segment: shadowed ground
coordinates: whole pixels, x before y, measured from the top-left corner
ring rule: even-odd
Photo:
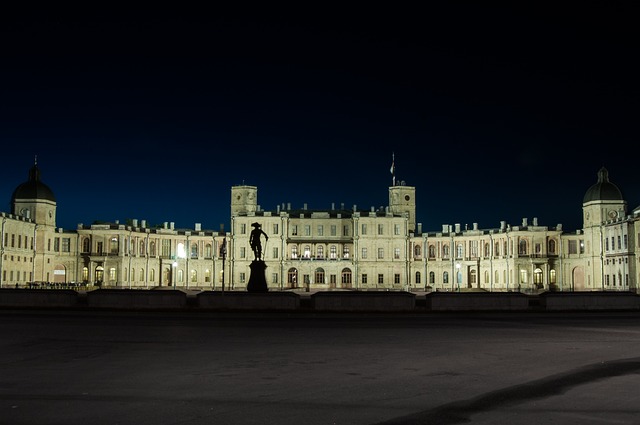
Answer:
[[[546,423],[571,424],[601,423],[636,424],[640,403],[637,388],[640,383],[640,313],[578,313],[561,315],[548,313],[400,314],[175,313],[0,311],[0,424],[338,424],[490,424],[516,422],[520,425]]]

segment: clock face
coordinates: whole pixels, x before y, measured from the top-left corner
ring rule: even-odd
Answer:
[[[410,196],[409,195],[405,195],[405,201],[409,201],[410,200]]]
[[[617,212],[615,210],[611,210],[610,212],[609,210],[608,216],[612,219],[613,219],[617,217]]]

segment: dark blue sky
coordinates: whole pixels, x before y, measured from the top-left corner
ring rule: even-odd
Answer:
[[[293,207],[330,208],[331,204],[364,207],[388,205],[391,157],[395,153],[396,177],[417,188],[418,220],[426,231],[437,231],[445,224],[478,222],[481,228],[498,227],[501,220],[518,225],[524,216],[551,227],[561,222],[568,231],[581,227],[581,198],[597,178],[597,170],[604,165],[633,210],[640,202],[637,170],[639,59],[637,9],[624,3],[582,4],[578,7],[508,6],[481,6],[459,1],[420,9],[328,9],[200,10],[129,14],[87,11],[84,15],[57,10],[38,15],[5,13],[0,26],[0,138],[3,147],[0,194],[5,199],[0,210],[8,212],[12,190],[26,179],[36,154],[44,182],[52,188],[58,200],[58,225],[73,229],[77,224],[138,218],[156,224],[171,220],[179,227],[191,227],[197,222],[209,230],[229,225],[230,186],[244,183],[258,186],[259,204],[267,210],[289,201]]]

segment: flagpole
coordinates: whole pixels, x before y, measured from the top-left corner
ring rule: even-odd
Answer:
[[[391,171],[392,175],[392,186],[395,186],[395,154],[396,153],[392,152],[392,163],[390,171]]]

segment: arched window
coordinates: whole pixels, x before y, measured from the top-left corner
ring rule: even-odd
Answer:
[[[430,244],[428,248],[428,254],[429,258],[435,258],[435,254],[436,250],[435,249],[435,245]]]
[[[110,253],[113,254],[118,254],[118,238],[116,237],[112,237],[110,240]]]
[[[422,249],[421,250],[421,245],[416,244],[414,247],[414,256],[416,257],[420,257]]]
[[[534,277],[533,275],[534,280],[534,284],[538,285],[542,285],[543,283],[543,273],[541,269],[540,268],[536,268],[534,271]]]
[[[556,242],[554,239],[550,239],[548,243],[548,251],[550,255],[555,255],[556,253]]]
[[[442,248],[443,254],[443,258],[448,258],[449,256],[449,246],[448,244],[444,244]]]
[[[324,257],[324,246],[322,245],[318,245],[316,248],[316,257],[320,259],[323,259]]]
[[[298,280],[297,276],[298,272],[296,268],[290,268],[287,273],[287,283],[289,284],[291,288],[296,288],[297,286]]]
[[[341,274],[341,280],[342,284],[350,286],[352,282],[352,273],[350,269],[348,268],[343,268]]]
[[[415,276],[415,282],[416,284],[420,284],[421,282],[421,273],[418,271],[416,271]]]
[[[493,255],[495,256],[499,256],[500,254],[500,244],[499,242],[495,242],[494,247],[494,251]]]
[[[484,245],[484,257],[487,258],[490,256],[490,249],[491,245],[487,243],[485,244]]]
[[[190,279],[191,283],[196,283],[197,281],[197,273],[195,269],[191,269],[190,274]]]
[[[197,242],[196,244],[195,242],[191,244],[191,258],[197,258],[198,256],[198,249]]]
[[[446,270],[444,273],[443,271],[443,283],[445,284],[449,283],[449,274]]]
[[[524,239],[520,239],[519,243],[518,244],[518,254],[521,255],[527,255],[528,249],[527,245],[527,241]]]
[[[343,248],[343,258],[348,260],[350,253],[349,247],[346,245],[344,245]]]
[[[83,251],[83,253],[89,253],[90,251],[90,246],[91,242],[89,237],[87,237],[83,239],[82,247]]]
[[[143,240],[139,245],[139,252],[140,256],[144,256],[145,254],[145,244],[146,240]]]
[[[156,245],[155,241],[151,241],[149,247],[149,252],[151,257],[155,257],[156,255]]]
[[[291,248],[291,258],[296,259],[298,256],[298,249],[297,245],[292,245]]]
[[[156,281],[155,280],[155,269],[151,269],[149,272],[149,280],[152,282]]]
[[[489,283],[490,276],[489,271],[486,271],[485,269],[484,276],[484,283],[487,284]]]
[[[330,250],[330,258],[332,259],[336,259],[337,257],[337,249],[335,245],[331,245]]]
[[[144,270],[142,267],[139,271],[139,280],[140,282],[144,282],[145,279],[144,274]]]
[[[464,249],[462,244],[461,243],[457,245],[456,258],[463,258]]]
[[[305,258],[309,259],[311,255],[311,247],[309,245],[305,245],[304,250],[304,258]]]
[[[549,280],[550,284],[555,284],[556,282],[556,273],[555,269],[551,269],[549,272]]]
[[[205,269],[205,281],[206,283],[210,283],[211,281],[211,273],[210,269]],[[207,245],[210,247],[211,247],[211,245]]]
[[[130,252],[129,250],[130,255],[134,255],[136,252],[136,244],[135,239],[131,238],[130,241]]]
[[[430,273],[429,271],[429,284],[435,284],[435,272],[431,271]]]
[[[212,244],[208,243],[205,246],[205,257],[207,258],[211,258],[212,256]]]
[[[317,284],[322,284],[326,283],[325,280],[325,273],[323,269],[321,268],[317,268],[315,271],[314,282]]]

